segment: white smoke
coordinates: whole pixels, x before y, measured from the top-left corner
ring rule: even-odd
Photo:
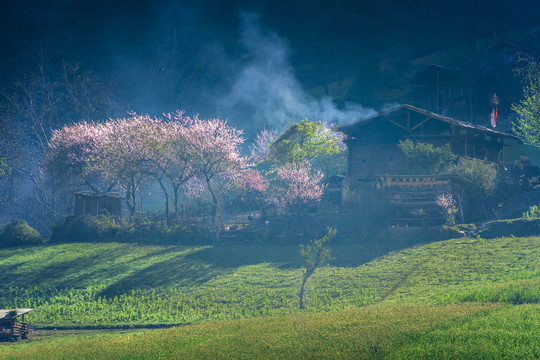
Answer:
[[[289,63],[289,55],[288,46],[285,40],[274,33],[265,30],[259,25],[257,16],[250,14],[242,14],[242,42],[247,54],[247,62],[241,67],[236,76],[229,94],[221,98],[218,103],[223,110],[238,114],[238,109],[242,109],[242,115],[248,118],[251,126],[260,128],[265,127],[282,129],[293,122],[306,118],[323,121],[330,123],[344,123],[368,117],[375,114],[375,110],[364,107],[358,104],[348,104],[343,109],[339,109],[331,98],[316,99],[308,95],[294,75],[294,71]]]

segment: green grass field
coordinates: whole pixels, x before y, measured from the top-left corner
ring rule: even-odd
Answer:
[[[74,336],[46,341],[5,346],[0,353],[6,359],[218,359],[451,359],[534,359],[540,357],[540,307],[535,304],[516,305],[468,303],[442,306],[428,305],[387,306],[377,305],[344,310],[316,313],[307,313],[210,322],[195,325],[117,335],[103,334],[99,336]]]
[[[503,358],[540,358],[539,340],[536,329],[540,327],[540,237],[494,239],[456,239],[414,246],[412,241],[389,240],[337,243],[332,246],[335,259],[329,266],[319,269],[307,284],[307,311],[299,312],[297,294],[302,275],[298,246],[253,243],[212,246],[170,247],[112,243],[51,245],[0,251],[0,308],[35,307],[30,320],[33,328],[104,328],[161,326],[202,323],[198,325],[146,332],[110,333],[88,339],[71,336],[63,337],[60,342],[55,337],[0,347],[0,355],[8,358],[31,354],[31,358],[93,358],[133,358],[135,353],[146,359],[154,353],[165,357],[212,358],[211,349],[222,351],[219,357],[272,358],[272,353],[284,358]],[[285,333],[291,339],[284,342]]]

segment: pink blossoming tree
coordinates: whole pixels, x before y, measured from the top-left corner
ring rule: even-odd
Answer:
[[[249,147],[250,153],[250,160],[256,163],[258,163],[269,158],[270,153],[270,149],[273,142],[277,139],[278,135],[278,130],[273,130],[264,129],[257,134],[253,142]]]
[[[222,225],[221,211],[224,194],[237,186],[244,179],[241,175],[248,169],[250,165],[240,151],[240,147],[244,140],[241,131],[227,125],[226,121],[218,119],[203,120],[196,117],[178,119],[184,123],[184,137],[187,143],[187,152],[190,163],[200,179],[204,180],[212,202],[214,222],[216,229],[216,239],[219,239],[219,230]]]
[[[111,182],[116,181],[118,185],[125,193],[130,217],[134,216],[140,201],[140,192],[145,185],[150,184],[149,168],[153,154],[151,139],[159,136],[160,120],[144,115],[132,114],[127,118],[112,120],[103,125],[106,129],[103,136],[97,144],[98,151],[96,164],[97,170],[102,172],[104,178]]]
[[[179,202],[183,186],[187,182],[195,176],[195,170],[191,165],[188,154],[188,144],[184,136],[185,130],[185,126],[182,112],[178,112],[174,118],[170,115],[166,115],[166,120],[156,124],[156,130],[148,140],[148,144],[151,152],[148,163],[148,170],[158,183],[165,197],[165,212],[167,220],[169,220],[169,202],[172,200],[175,216],[180,215],[179,206]]]
[[[48,144],[49,148],[45,162],[45,166],[52,177],[55,188],[70,186],[76,187],[82,183],[89,187],[92,191],[97,192],[110,191],[117,181],[107,183],[101,174],[96,163],[100,150],[98,146],[107,131],[106,127],[100,124],[81,122],[76,124],[64,127],[53,131],[52,136]]]
[[[450,226],[455,225],[455,215],[458,211],[455,200],[452,194],[446,193],[438,195],[436,202],[437,204],[441,208],[446,219],[446,225]]]
[[[212,203],[214,223],[218,229],[222,225],[221,212],[224,194],[233,190],[260,197],[268,188],[268,182],[240,152],[243,141],[242,132],[228,125],[225,121],[218,119],[203,120],[196,117],[186,117],[180,111],[161,120],[147,115],[131,114],[128,118],[111,119],[103,123],[89,123],[83,122],[54,131],[49,147],[46,166],[55,179],[68,178],[77,180],[79,185],[84,184],[95,193],[117,189],[125,192],[130,217],[141,207],[141,189],[153,183],[158,184],[164,194],[166,215],[169,220],[169,202],[173,202],[175,214],[179,214],[178,203],[182,193],[189,198],[197,197],[207,192]]]
[[[282,209],[288,208],[293,211],[299,216],[308,207],[321,200],[324,190],[324,184],[321,183],[324,176],[321,170],[313,170],[309,162],[305,161],[297,163],[288,163],[276,168],[277,179],[277,183],[274,187],[268,199],[270,203]]]

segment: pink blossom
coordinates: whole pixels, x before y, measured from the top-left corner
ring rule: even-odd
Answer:
[[[206,183],[203,179],[197,178],[191,178],[183,184],[184,195],[189,199],[192,199],[200,197],[206,190]]]
[[[185,116],[183,112],[179,111],[172,115],[165,115],[165,120],[132,113],[128,118],[112,119],[102,123],[89,123],[83,122],[54,131],[49,145],[48,162],[49,168],[58,175],[62,173],[72,176],[79,176],[97,192],[99,185],[109,191],[114,187],[125,191],[129,208],[133,215],[137,205],[137,196],[143,187],[153,182],[158,182],[165,196],[167,215],[169,207],[169,200],[173,200],[175,209],[178,213],[179,191],[184,190],[186,197],[198,197],[205,191],[209,192],[217,215],[219,212],[222,198],[225,192],[235,188],[253,192],[264,192],[268,187],[268,182],[249,162],[241,153],[241,146],[244,141],[242,131],[229,126],[226,121],[218,119],[202,120],[196,116],[192,118]],[[89,180],[96,181],[92,185]]]
[[[238,172],[236,179],[240,187],[244,188],[248,191],[265,192],[268,188],[269,184],[266,178],[258,171],[252,168],[248,168]]]
[[[449,215],[453,215],[453,214],[457,213],[458,209],[457,210],[455,199],[454,201],[453,195],[448,193],[443,193],[445,194],[440,194],[437,198],[436,202],[438,206],[439,206]]]
[[[250,158],[253,162],[257,163],[266,159],[267,159],[270,153],[271,144],[275,141],[278,136],[278,130],[270,130],[264,129],[258,133],[254,140],[252,146],[251,144],[249,148],[250,152]]]
[[[319,201],[322,197],[324,190],[324,186],[321,182],[324,176],[323,172],[319,170],[312,170],[308,161],[299,163],[288,163],[276,169],[280,184],[275,187],[273,195],[268,198],[269,202],[279,207],[301,207]]]

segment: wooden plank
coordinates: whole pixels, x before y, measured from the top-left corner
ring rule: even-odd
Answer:
[[[431,182],[416,182],[418,183],[412,182],[392,182],[389,184],[390,186],[405,187],[411,186],[412,187],[416,186],[417,187],[426,186],[445,185],[449,185],[449,181],[435,181]]]
[[[411,131],[413,131],[420,126],[421,126],[425,123],[431,119],[433,118],[431,117],[429,117],[427,118],[411,128]],[[421,134],[423,132],[422,130]]]
[[[445,218],[443,217],[410,217],[406,218],[406,217],[401,218],[396,217],[392,218],[389,218],[390,221],[412,221],[439,220],[445,220]]]
[[[412,207],[437,207],[439,206],[435,203],[437,202],[391,202],[391,205],[395,206]]]
[[[439,195],[441,190],[443,189],[435,189],[437,190],[425,191],[415,191],[411,192],[399,191],[387,191],[388,196],[389,195],[400,195],[407,196],[405,195],[418,196],[427,196],[432,195],[430,196],[435,196]]]
[[[388,121],[397,126],[409,132],[411,131],[406,127],[390,119],[388,119]]]

